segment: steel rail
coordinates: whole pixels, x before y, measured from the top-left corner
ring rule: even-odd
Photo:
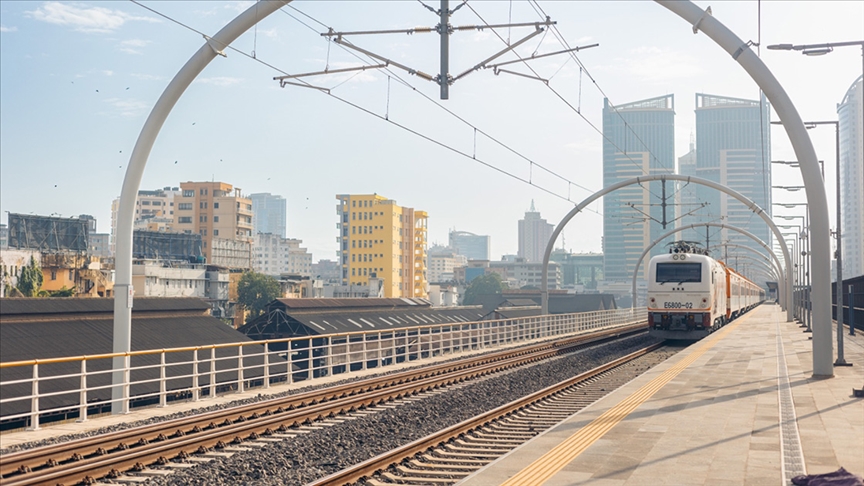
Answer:
[[[67,484],[150,462],[158,461],[181,454],[263,433],[308,422],[478,377],[561,354],[570,348],[593,344],[644,330],[644,323],[567,339],[563,342],[555,341],[407,371],[224,410],[220,410],[51,446],[5,455],[0,460],[3,484],[36,484],[48,481]]]
[[[417,454],[457,438],[492,421],[499,419],[555,394],[578,383],[583,382],[662,347],[666,344],[661,342],[642,349],[534,393],[526,396],[420,439],[310,483],[305,486],[333,486],[351,484],[371,476],[379,471],[411,458]]]

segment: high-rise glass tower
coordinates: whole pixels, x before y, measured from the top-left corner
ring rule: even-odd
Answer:
[[[541,217],[540,212],[535,210],[534,203],[532,199],[530,210],[526,212],[524,218],[518,222],[518,257],[524,258],[526,262],[543,262],[544,257],[547,245],[554,229],[554,225],[549,223]]]
[[[253,211],[253,234],[268,233],[277,235],[282,238],[286,238],[286,200],[281,196],[268,193],[256,193],[249,196],[252,201]]]
[[[841,210],[842,262],[844,279],[864,275],[864,126],[861,118],[864,113],[864,80],[860,76],[848,90],[841,103],[837,105],[840,135],[840,180]]]
[[[449,234],[449,246],[463,256],[470,260],[489,260],[491,252],[490,247],[490,236],[486,235],[477,235],[469,232],[452,230]]]
[[[607,187],[618,182],[639,176],[653,174],[674,173],[674,94],[613,106],[604,98],[603,121],[603,186]],[[629,281],[640,256],[645,248],[664,232],[672,228],[674,209],[673,200],[674,186],[670,181],[665,184],[658,182],[628,186],[604,196],[604,273],[606,280],[619,281]],[[657,245],[651,254],[655,255],[665,251],[662,245]],[[665,191],[667,207],[662,206]],[[663,228],[662,221],[668,222],[667,229]],[[639,274],[644,276],[645,264]]]
[[[690,175],[725,185],[749,198],[770,215],[772,206],[771,188],[770,139],[769,105],[766,100],[750,100],[696,93],[696,125],[695,164],[681,164],[679,169],[682,175]],[[705,186],[691,185],[681,188],[682,213],[695,210],[701,202],[708,204],[682,220],[681,225],[703,222],[710,222],[738,227],[752,233],[771,247],[772,233],[763,220],[742,203],[723,193]],[[748,246],[763,254],[763,247],[739,232],[726,229],[703,229],[683,231],[682,238],[713,246],[724,243]],[[724,259],[727,251],[715,250],[711,255]]]

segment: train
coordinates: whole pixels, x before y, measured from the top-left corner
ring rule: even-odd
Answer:
[[[647,305],[649,334],[664,339],[695,341],[701,339],[760,304],[767,298],[765,290],[722,262],[712,258],[704,252],[689,252],[686,246],[671,248],[670,253],[651,257],[648,268]]]

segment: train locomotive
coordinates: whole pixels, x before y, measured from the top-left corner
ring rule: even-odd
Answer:
[[[663,339],[686,340],[694,341],[702,338],[758,305],[765,300],[765,290],[723,263],[710,257],[702,250],[676,241],[669,254],[652,257],[648,266],[647,309],[648,313],[649,334]]]

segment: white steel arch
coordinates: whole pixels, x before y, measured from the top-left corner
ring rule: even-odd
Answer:
[[[747,197],[732,189],[715,182],[690,176],[686,176],[674,174],[658,174],[638,177],[616,183],[596,192],[581,202],[567,214],[555,228],[547,245],[544,255],[541,287],[542,303],[541,313],[548,314],[548,264],[557,238],[563,229],[573,217],[595,200],[605,195],[621,188],[645,182],[670,180],[674,180],[702,185],[726,193],[739,201],[760,217],[769,227],[774,235],[781,244],[785,263],[787,283],[785,302],[791,302],[792,273],[787,270],[791,268],[791,257],[780,230],[767,214],[760,207]],[[787,305],[787,322],[791,322],[793,318],[791,308]],[[829,328],[829,338],[831,337]]]
[[[671,230],[657,238],[650,245],[646,247],[637,262],[634,271],[632,279],[632,286],[633,306],[635,306],[637,281],[638,272],[644,259],[652,249],[666,238],[680,232],[699,227],[715,227],[723,229],[729,229],[740,233],[758,243],[770,253],[774,258],[774,263],[779,276],[783,275],[782,266],[779,260],[766,243],[751,233],[741,228],[729,225],[710,223],[696,223]],[[788,312],[791,316],[791,309],[787,306],[788,301],[786,295],[781,303],[784,310],[788,309]],[[790,317],[789,321],[793,320]]]
[[[115,284],[113,336],[113,353],[127,353],[131,350],[132,268],[132,243],[135,203],[146,163],[154,143],[165,121],[176,103],[191,83],[217,55],[225,56],[223,50],[241,35],[260,21],[292,0],[263,0],[254,3],[212,37],[205,37],[205,42],[178,72],[168,85],[152,109],[139,135],[130,157],[121,192],[118,211],[115,258]],[[127,369],[128,356],[120,356],[113,359],[112,392],[112,413],[128,413],[128,381],[121,370]]]
[[[753,42],[745,42],[712,15],[710,9],[704,10],[689,1],[667,0],[654,0],[658,3],[690,23],[695,34],[701,31],[732,56],[759,86],[777,113],[788,135],[799,164],[807,196],[811,234],[812,281],[813,349],[813,375],[820,377],[833,377],[833,345],[832,336],[830,263],[831,259],[829,217],[826,192],[814,148],[801,118],[789,96],[761,59],[750,48]]]

